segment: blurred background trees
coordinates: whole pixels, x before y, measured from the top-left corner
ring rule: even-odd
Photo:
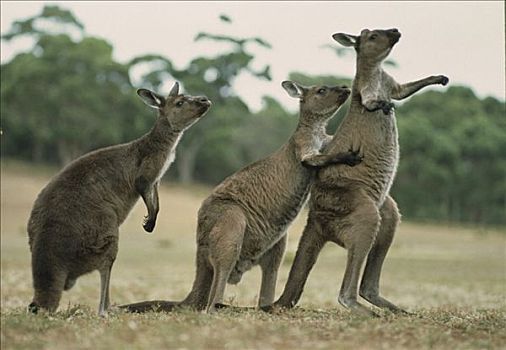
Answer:
[[[113,46],[104,39],[87,35],[82,24],[69,12],[56,6],[46,6],[40,15],[14,23],[10,31],[2,36],[2,40],[15,40],[21,36],[33,37],[34,44],[31,50],[19,54],[1,66],[2,158],[8,157],[60,166],[93,149],[134,139],[149,130],[156,116],[136,97],[135,89],[142,86],[162,92],[163,84],[177,79],[188,93],[207,95],[213,102],[213,107],[207,116],[189,130],[178,147],[175,165],[167,175],[170,180],[188,183],[199,182],[214,185],[241,167],[274,151],[287,139],[297,124],[297,118],[272,97],[264,96],[262,110],[253,113],[234,90],[234,80],[241,74],[249,74],[258,79],[271,80],[271,66],[266,66],[259,70],[254,70],[254,49],[270,50],[270,44],[260,37],[240,38],[228,35],[200,32],[194,40],[210,40],[228,43],[228,49],[212,57],[195,57],[183,68],[177,69],[168,57],[152,54],[137,57],[126,63],[116,62],[113,57]],[[401,160],[393,191],[405,218],[495,224],[506,224],[506,132],[505,103],[491,97],[479,99],[469,87],[452,86],[443,92],[427,90],[416,95],[397,108],[401,148]],[[304,84],[351,84],[350,77],[326,76],[310,76],[294,71],[288,78]],[[331,122],[329,132],[334,132],[347,109],[346,104]],[[233,26],[233,19],[222,14],[219,19]],[[143,72],[133,86],[132,77],[139,70]],[[336,50],[339,56],[349,53]],[[388,62],[395,68],[396,62]]]
[[[3,40],[14,40],[20,36],[31,36],[34,40],[34,45],[31,51],[19,54],[9,62],[1,66],[1,102],[2,128],[6,135],[2,139],[2,154],[28,159],[35,162],[50,162],[62,165],[89,150],[123,141],[140,134],[145,128],[146,123],[141,120],[149,118],[149,113],[135,101],[135,92],[130,83],[128,67],[114,61],[112,57],[113,47],[106,41],[100,38],[86,36],[79,21],[70,13],[53,6],[47,6],[39,16],[16,22],[11,31],[2,37]],[[55,32],[50,24],[59,23],[62,30]]]

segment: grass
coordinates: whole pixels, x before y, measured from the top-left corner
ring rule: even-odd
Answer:
[[[414,313],[410,316],[395,316],[384,312],[382,318],[372,319],[352,315],[337,304],[337,296],[345,266],[345,250],[333,245],[326,246],[310,276],[298,309],[272,315],[252,310],[238,311],[226,310],[210,315],[185,310],[169,314],[155,314],[133,315],[114,310],[105,318],[98,317],[99,277],[97,272],[81,277],[71,291],[65,292],[57,314],[28,315],[25,310],[32,297],[30,259],[26,233],[26,223],[34,198],[56,169],[41,170],[18,163],[2,162],[1,199],[1,349],[143,349],[147,348],[194,349],[451,349],[493,349],[506,348],[506,256],[505,251],[506,235],[501,230],[424,224],[402,223],[385,264],[382,279],[382,291],[385,296]],[[185,187],[168,184],[160,188],[161,211],[154,235],[144,234],[141,225],[146,210],[140,201],[121,228],[120,251],[112,273],[111,294],[113,305],[149,299],[181,300],[190,289],[194,274],[196,211],[210,189],[201,187]],[[239,286],[227,286],[226,301],[235,305],[254,306],[259,292],[260,271],[256,268],[244,276]],[[305,219],[303,212],[289,230],[289,244],[279,275],[277,295],[282,291]]]

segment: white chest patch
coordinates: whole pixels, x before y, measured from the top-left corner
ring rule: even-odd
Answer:
[[[164,164],[158,176],[157,177],[156,182],[157,182],[161,179],[175,159],[176,153],[176,148],[182,136],[182,133],[180,133],[168,153]]]

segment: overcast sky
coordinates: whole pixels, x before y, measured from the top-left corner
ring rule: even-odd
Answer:
[[[504,100],[505,94],[505,60],[504,1],[450,2],[390,2],[239,2],[25,2],[10,2],[1,1],[1,33],[7,32],[14,20],[39,14],[44,4],[57,4],[72,11],[83,24],[88,34],[104,38],[114,45],[114,57],[123,63],[135,56],[150,53],[165,55],[181,69],[194,57],[213,55],[227,47],[210,41],[193,42],[196,33],[203,31],[219,34],[228,34],[240,37],[260,36],[272,44],[273,49],[256,48],[252,51],[256,54],[255,67],[260,68],[267,64],[272,64],[273,82],[260,81],[245,74],[236,79],[236,90],[254,110],[261,106],[261,95],[267,94],[276,97],[286,106],[295,108],[296,104],[283,91],[279,84],[294,70],[312,74],[329,74],[352,76],[355,70],[354,56],[339,58],[330,50],[321,48],[322,45],[334,43],[331,37],[334,32],[359,33],[362,28],[398,28],[403,36],[390,55],[400,66],[386,69],[401,83],[435,74],[444,74],[450,77],[450,84],[466,84],[482,97],[490,95]],[[1,62],[5,63],[21,50],[26,50],[32,44],[27,40],[18,39],[10,43],[1,43]],[[231,17],[234,23],[222,23],[217,17],[223,13]]]

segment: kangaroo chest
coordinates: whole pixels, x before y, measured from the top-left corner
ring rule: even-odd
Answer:
[[[381,206],[389,192],[396,174],[399,158],[398,133],[395,118],[392,111],[392,116],[384,121],[377,130],[376,141],[365,147],[364,151],[368,156],[364,155],[365,161],[365,167],[367,171],[364,177],[364,181],[366,185],[366,190],[377,203]]]
[[[181,138],[182,134],[179,134],[173,144],[169,149],[163,156],[164,157],[164,161],[156,178],[155,182],[159,182],[160,180],[166,172],[172,163],[174,162],[176,154],[176,148]]]
[[[396,174],[399,158],[399,152],[398,135],[395,117],[392,111],[389,116],[384,116],[382,111],[373,114],[369,113],[354,116],[352,122],[340,129],[336,138],[330,146],[327,152],[345,151],[350,149],[355,150],[360,150],[364,158],[361,164],[354,167],[342,166],[338,165],[322,169],[318,172],[317,181],[324,187],[341,187],[351,183],[358,183],[369,195],[375,201],[381,206],[389,192]]]

